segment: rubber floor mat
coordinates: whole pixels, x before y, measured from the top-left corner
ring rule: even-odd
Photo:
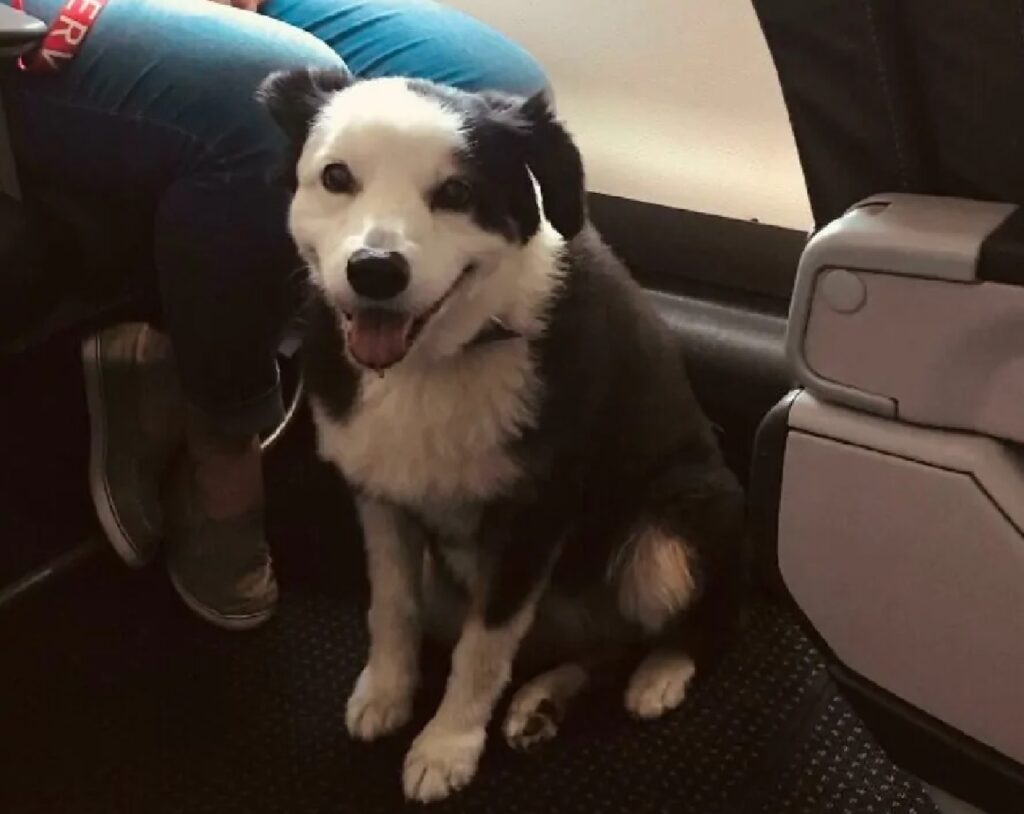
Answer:
[[[813,719],[813,727],[779,775],[763,811],[784,814],[799,812],[871,812],[878,814],[895,811],[919,814],[931,814],[937,810],[919,782],[892,764],[883,751],[872,741],[854,712],[833,687],[829,685]]]
[[[345,699],[361,665],[366,645],[361,590],[328,591],[301,581],[283,579],[284,600],[278,617],[264,629],[246,634],[225,634],[189,617],[157,568],[132,574],[109,560],[66,579],[63,585],[0,619],[0,722],[6,754],[0,762],[0,810],[12,814],[176,812],[222,814],[270,812],[393,812],[403,809],[398,772],[414,727],[372,746],[350,742],[343,727]],[[492,736],[475,783],[452,800],[434,808],[439,812],[587,812],[843,812],[933,812],[916,783],[893,768],[837,698],[822,704],[823,693],[833,694],[818,657],[786,611],[764,604],[732,654],[714,673],[696,680],[683,707],[660,722],[640,724],[627,719],[617,693],[595,696],[576,709],[555,741],[531,755],[518,755]],[[418,719],[422,722],[440,693],[442,662],[431,668]]]

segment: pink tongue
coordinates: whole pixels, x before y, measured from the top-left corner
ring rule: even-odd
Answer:
[[[407,354],[409,330],[413,320],[410,316],[381,309],[366,309],[353,315],[347,334],[349,352],[364,366],[375,369],[384,369],[399,362]]]

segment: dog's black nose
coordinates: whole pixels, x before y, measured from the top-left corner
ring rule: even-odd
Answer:
[[[349,259],[347,265],[347,277],[354,291],[360,296],[374,300],[385,300],[393,298],[406,289],[410,275],[408,260],[400,252],[364,248],[354,252]]]

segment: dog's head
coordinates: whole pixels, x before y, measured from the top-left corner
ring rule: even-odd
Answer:
[[[567,240],[579,232],[585,222],[584,181],[579,153],[540,95],[525,100],[492,93],[472,94],[422,81],[393,78],[357,81],[341,71],[299,71],[274,74],[264,84],[259,95],[294,147],[289,177],[294,189],[289,221],[292,234],[325,297],[342,317],[348,351],[361,366],[381,370],[400,362],[417,341],[429,342],[433,322],[448,322],[474,334],[493,316],[494,298],[486,296],[487,287],[512,288],[515,263],[542,229],[542,217]]]

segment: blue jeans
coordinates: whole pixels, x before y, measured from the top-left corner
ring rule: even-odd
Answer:
[[[111,0],[73,63],[57,77],[18,74],[10,89],[16,157],[27,175],[104,194],[142,196],[155,208],[154,249],[163,322],[175,348],[182,382],[189,401],[231,432],[256,432],[279,420],[281,407],[275,352],[294,302],[297,260],[286,232],[286,194],[267,180],[282,148],[282,137],[254,98],[254,90],[270,71],[290,67],[347,65],[357,76],[406,75],[436,80],[470,89],[494,88],[528,95],[545,87],[544,74],[523,50],[473,19],[428,0],[268,0],[258,15],[203,0]],[[64,0],[27,0],[27,11],[51,21]]]

